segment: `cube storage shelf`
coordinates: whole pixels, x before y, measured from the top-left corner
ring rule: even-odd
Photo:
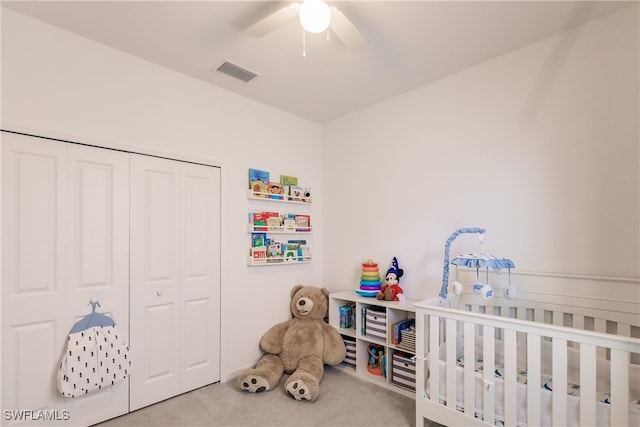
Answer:
[[[396,301],[381,301],[374,298],[368,298],[357,295],[354,290],[330,293],[329,298],[329,324],[341,334],[348,350],[347,359],[336,368],[387,388],[398,393],[415,399],[415,364],[412,359],[415,353],[399,345],[394,343],[394,325],[408,319],[415,319],[415,306],[416,300]],[[368,351],[370,345],[379,346],[384,352],[385,357],[384,364],[386,376],[374,375],[367,368],[371,357]],[[347,311],[346,306],[351,306],[353,315],[351,319],[345,317]],[[410,380],[413,379],[413,387]]]

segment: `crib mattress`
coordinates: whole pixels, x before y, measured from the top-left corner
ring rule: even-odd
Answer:
[[[596,397],[597,401],[606,404],[611,404],[611,394],[609,390],[596,389]],[[549,375],[541,374],[541,387],[546,390],[553,391],[553,378]],[[567,391],[568,395],[576,397],[580,397],[580,384],[568,382]],[[516,372],[517,384],[527,385],[527,372],[521,370]],[[640,412],[640,398],[630,397],[629,400],[629,404],[630,410],[634,410]],[[500,363],[495,363],[495,368],[494,373],[495,377],[499,379],[504,377],[504,365]],[[474,363],[474,373],[483,374],[484,370],[484,363],[482,359],[477,359]],[[458,358],[456,361],[456,365],[462,369],[465,365],[464,358]]]
[[[504,356],[502,352],[503,345],[501,341],[495,340],[496,348],[494,366],[496,406],[495,415],[495,424],[500,426],[504,424],[503,414],[504,390],[503,386],[504,368]],[[475,382],[474,386],[476,398],[474,412],[476,417],[483,418],[482,411],[482,389],[484,385],[484,363],[482,358],[481,339],[476,336],[476,358],[473,363]],[[543,343],[542,359],[543,371],[540,377],[542,406],[550,409],[553,389],[553,379],[551,375],[543,373],[551,371],[548,357],[550,353]],[[631,396],[629,402],[629,420],[632,425],[640,425],[640,394],[634,384],[640,383],[640,372],[636,367],[630,371]],[[527,372],[519,369],[516,373],[517,389],[517,425],[526,425],[526,418]],[[569,381],[567,389],[569,402],[568,425],[579,426],[578,418],[580,391],[580,384],[574,381]],[[464,386],[464,368],[465,362],[462,350],[460,346],[457,350],[456,367],[456,410],[463,412],[464,408],[462,403]],[[597,401],[597,419],[608,419],[611,401],[610,391],[605,388],[596,388]],[[439,364],[440,378],[446,378],[446,345],[442,344],[440,351]],[[441,404],[445,405],[446,387],[445,381],[441,380],[439,394]],[[543,425],[551,425],[550,414],[541,414]],[[522,357],[527,349],[518,346],[518,357]],[[429,391],[429,376],[425,383],[425,390]],[[569,357],[570,365],[572,360],[577,361],[576,357]],[[599,361],[606,366],[609,361]],[[597,421],[598,425],[607,423]],[[427,360],[431,357],[429,353]]]

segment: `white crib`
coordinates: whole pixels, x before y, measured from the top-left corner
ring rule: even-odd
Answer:
[[[611,280],[599,278],[586,278],[583,282],[575,277],[522,277],[522,282],[538,282],[539,290],[518,292],[519,299],[496,298],[486,301],[469,291],[457,297],[449,297],[443,306],[438,298],[416,304],[417,347],[416,352],[416,426],[422,426],[425,419],[448,425],[533,425],[608,425],[617,426],[640,425],[640,305],[637,280]],[[571,287],[576,296],[558,291],[554,282]],[[608,296],[614,291],[615,297],[602,299],[602,286],[609,286]]]

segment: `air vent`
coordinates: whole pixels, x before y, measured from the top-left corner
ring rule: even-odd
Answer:
[[[239,66],[226,61],[216,69],[217,71],[230,76],[237,79],[241,80],[246,83],[253,79],[258,75]]]

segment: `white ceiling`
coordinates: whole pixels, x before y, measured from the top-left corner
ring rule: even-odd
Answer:
[[[321,124],[462,70],[484,61],[636,3],[625,1],[327,1],[331,5],[340,8],[370,42],[363,51],[351,52],[335,36],[326,41],[324,34],[307,34],[307,57],[302,57],[302,31],[297,19],[293,19],[260,39],[246,35],[243,30],[271,10],[288,2],[250,1],[3,1],[1,5],[16,11],[152,62]],[[258,77],[247,83],[214,71],[226,60],[257,73]]]

